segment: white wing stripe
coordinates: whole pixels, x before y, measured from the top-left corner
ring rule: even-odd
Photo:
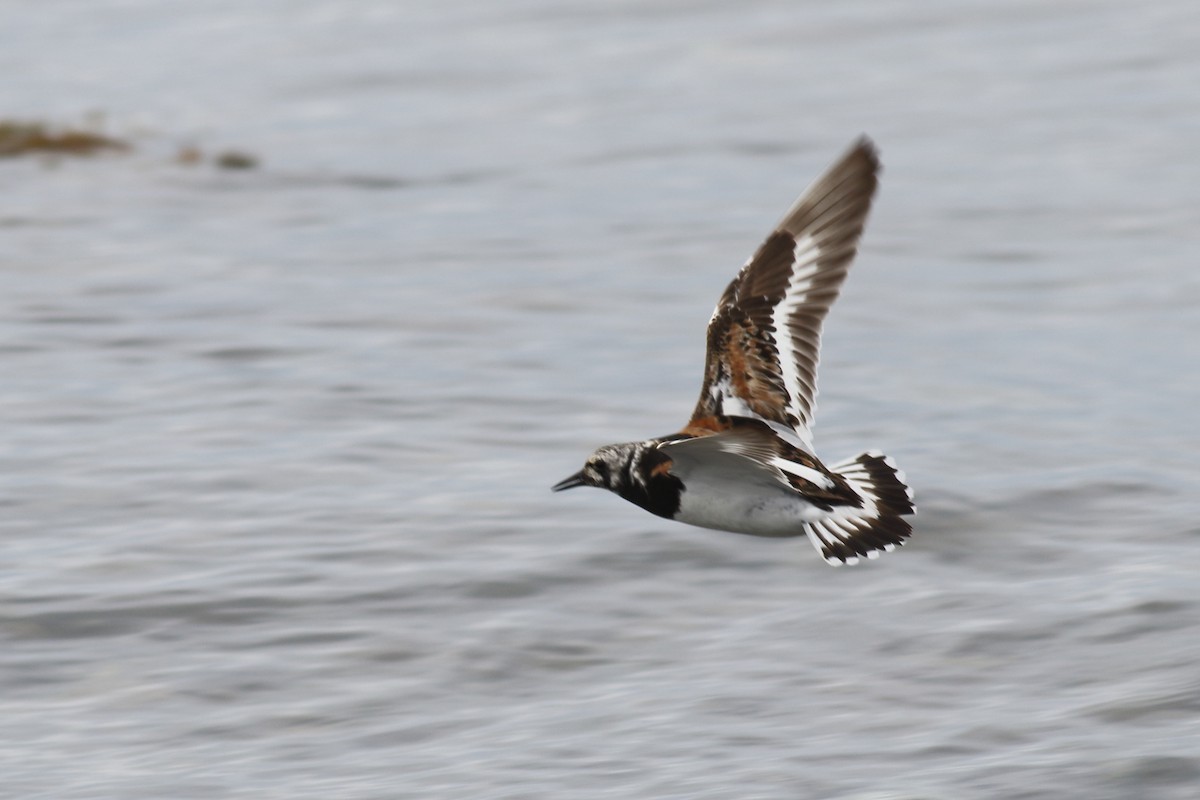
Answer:
[[[826,475],[812,468],[775,456],[770,462],[773,466],[783,471],[801,478],[823,488],[832,488],[833,482]]]
[[[800,344],[789,332],[788,320],[792,313],[804,305],[816,274],[820,248],[810,234],[797,239],[794,249],[794,265],[784,297],[772,310],[772,338],[776,347],[783,385],[788,395],[787,412],[796,419],[795,433],[807,451],[813,453],[813,446],[809,415],[803,411],[800,402],[800,394],[806,390],[795,364],[794,352]]]

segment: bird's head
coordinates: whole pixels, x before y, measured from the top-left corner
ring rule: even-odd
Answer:
[[[560,491],[581,486],[590,486],[607,489],[620,494],[630,479],[630,465],[637,452],[637,443],[607,445],[598,449],[588,458],[582,469],[552,487],[552,491]]]

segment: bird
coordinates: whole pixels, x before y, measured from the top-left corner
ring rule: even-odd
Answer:
[[[705,372],[700,396],[689,422],[677,433],[640,441],[606,445],[594,451],[582,469],[552,487],[555,492],[586,485],[606,489],[656,515],[695,526],[763,537],[807,537],[826,562],[836,566],[854,564],[897,549],[913,532],[905,517],[915,513],[912,492],[894,461],[875,449],[827,466],[815,455],[812,432],[817,391],[816,376],[823,323],[854,259],[882,170],[875,145],[865,134],[804,191],[723,292],[708,323]]]

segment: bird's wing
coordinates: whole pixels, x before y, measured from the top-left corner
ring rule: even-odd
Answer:
[[[730,483],[751,482],[791,489],[818,503],[841,505],[857,502],[857,497],[841,478],[824,467],[816,457],[794,446],[782,438],[763,420],[737,416],[725,418],[725,426],[720,430],[692,429],[658,441],[657,448],[670,459],[669,471],[686,482],[691,470],[703,469],[710,480],[723,474]]]
[[[708,325],[705,381],[689,428],[717,428],[713,420],[735,415],[762,419],[812,452],[812,423],[815,410],[816,376],[822,325],[853,260],[876,187],[879,163],[873,144],[865,136],[805,191],[724,291]]]

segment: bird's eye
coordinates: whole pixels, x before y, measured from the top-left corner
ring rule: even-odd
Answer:
[[[607,478],[608,474],[608,465],[602,461],[598,461],[591,464],[592,469],[603,478]]]

